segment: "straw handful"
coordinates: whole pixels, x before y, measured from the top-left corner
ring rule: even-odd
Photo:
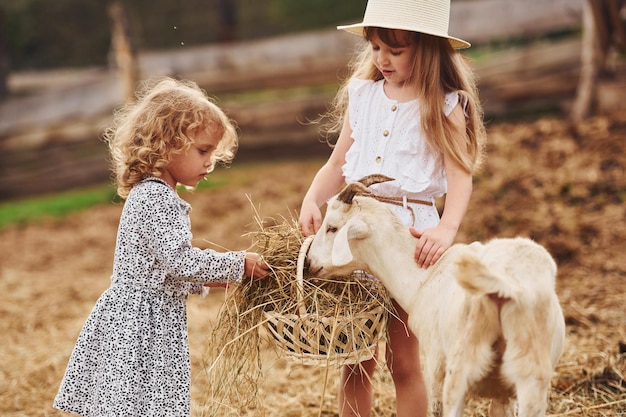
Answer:
[[[378,281],[359,271],[355,272],[349,276],[330,279],[321,279],[310,277],[305,266],[306,253],[313,237],[303,240],[299,229],[292,223],[285,222],[276,226],[266,227],[255,233],[256,246],[272,269],[272,275],[264,281],[269,285],[257,300],[262,306],[267,329],[280,353],[303,364],[325,366],[357,363],[372,357],[380,337],[385,334],[387,315],[391,305],[387,292]]]

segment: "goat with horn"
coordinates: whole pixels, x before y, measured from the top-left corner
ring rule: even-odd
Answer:
[[[486,243],[454,244],[435,265],[427,269],[419,268],[412,257],[417,240],[390,210],[389,206],[372,197],[361,183],[351,183],[337,196],[329,200],[325,218],[309,249],[309,273],[322,277],[346,275],[354,270],[364,270],[378,277],[408,317],[408,326],[420,342],[421,356],[424,362],[424,377],[430,402],[430,411],[436,416],[459,417],[463,415],[464,401],[467,394],[491,399],[490,417],[514,417],[516,398],[519,417],[541,417],[545,415],[552,374],[564,347],[566,325],[555,290],[557,266],[549,253],[540,245],[527,238],[494,239]]]

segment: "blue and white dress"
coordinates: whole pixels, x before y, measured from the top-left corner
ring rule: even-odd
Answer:
[[[136,185],[131,191],[125,203],[119,224],[111,286],[98,299],[78,338],[54,403],[54,408],[88,417],[138,416],[149,417],[188,417],[190,413],[190,362],[187,331],[186,300],[189,293],[201,293],[205,282],[241,281],[244,271],[245,251],[221,253],[192,247],[189,215],[190,205],[179,197],[171,187],[158,178],[149,178]]]

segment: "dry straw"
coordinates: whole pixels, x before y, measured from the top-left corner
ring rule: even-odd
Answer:
[[[206,365],[210,382],[209,402],[203,409],[205,415],[242,415],[261,408],[257,398],[258,381],[261,376],[261,364],[260,353],[262,342],[269,341],[279,355],[288,357],[306,365],[333,366],[356,363],[371,358],[380,338],[386,336],[386,317],[393,307],[386,291],[379,281],[357,272],[349,276],[321,279],[310,277],[303,263],[308,241],[303,238],[295,220],[261,219],[256,212],[257,231],[250,233],[254,243],[253,249],[262,255],[271,268],[271,274],[267,279],[251,281],[229,288],[215,327],[211,334]]]
[[[304,240],[300,249],[297,264],[295,291],[296,309],[281,310],[272,309],[264,311],[264,316],[267,320],[269,331],[277,347],[286,355],[305,364],[326,366],[335,365],[355,364],[373,357],[379,338],[386,326],[386,311],[383,305],[376,305],[379,300],[376,293],[372,292],[380,289],[380,283],[361,272],[354,272],[351,276],[333,280],[326,280],[316,283],[310,278],[306,282],[315,285],[310,293],[305,290],[304,269],[304,261],[313,236]],[[294,287],[293,283],[286,284]]]

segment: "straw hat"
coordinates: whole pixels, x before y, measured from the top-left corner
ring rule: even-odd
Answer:
[[[458,49],[469,48],[471,44],[463,40],[448,35],[448,31],[450,11],[450,0],[369,0],[365,12],[363,22],[350,25],[338,26],[338,28],[356,34],[363,35],[363,27],[379,27],[391,29],[399,29],[423,33],[445,38],[449,40],[453,48]]]

